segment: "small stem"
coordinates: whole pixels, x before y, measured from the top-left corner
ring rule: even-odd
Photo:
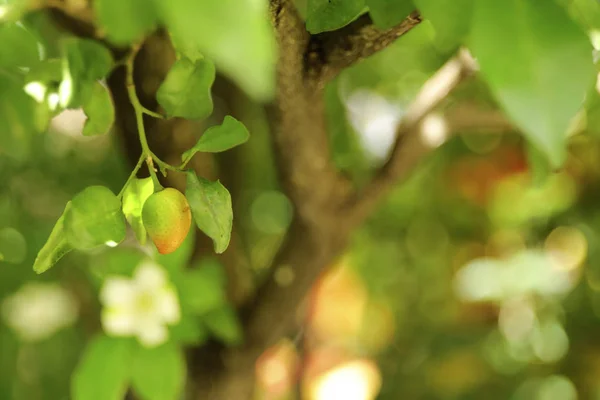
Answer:
[[[142,106],[142,112],[148,115],[159,119],[163,119],[165,118],[164,116],[160,114],[150,110]]]
[[[146,135],[143,119],[144,114],[159,118],[165,118],[161,115],[149,110],[142,105],[137,95],[133,78],[134,60],[141,46],[137,45],[132,48],[132,51],[125,63],[126,69],[126,86],[129,98],[135,113],[139,139],[142,149],[142,158],[146,160],[150,173],[155,181],[155,186],[161,187],[155,172],[154,164],[155,162],[165,177],[167,170],[176,171],[180,171],[180,169],[169,164],[163,161],[150,150]]]
[[[153,161],[152,156],[148,155],[146,159],[146,163],[151,177],[153,181],[155,187],[155,191],[164,189],[160,182],[156,174],[156,172]]]
[[[142,154],[139,159],[136,165],[131,173],[128,178],[118,195],[117,194],[118,199],[121,199],[123,195],[125,190],[129,184],[132,179],[134,179],[137,173],[141,167],[145,159],[144,155]]]
[[[192,156],[188,156],[182,163],[178,168],[180,169],[178,170],[184,170],[186,166],[191,160],[193,156],[192,154]]]

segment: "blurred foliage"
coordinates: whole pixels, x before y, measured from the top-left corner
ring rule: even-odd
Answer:
[[[482,109],[503,109],[524,132],[473,137],[460,134],[435,150],[356,233],[340,264],[344,267],[315,285],[314,305],[306,319],[306,348],[331,341],[345,349],[329,357],[336,360],[375,359],[382,376],[379,399],[529,399],[560,400],[600,398],[600,347],[597,340],[600,328],[600,97],[592,82],[599,49],[600,7],[594,0],[562,0],[552,4],[537,25],[520,24],[523,32],[499,30],[498,22],[516,23],[508,11],[519,6],[515,0],[486,11],[480,4],[472,18],[469,1],[460,0],[469,11],[453,19],[455,2],[414,0],[428,19],[390,47],[344,72],[324,91],[334,162],[361,187],[387,157],[396,124],[420,88],[460,45],[470,41],[469,20],[481,17],[474,52],[481,58],[483,71],[447,99],[442,109],[466,101]],[[128,186],[124,211],[134,229],[117,249],[104,246],[66,255],[57,267],[38,277],[31,267],[68,201],[89,186],[102,185],[111,190],[102,206],[118,210],[111,202],[130,172],[117,136],[84,136],[104,133],[115,115],[100,82],[115,61],[98,43],[62,36],[42,11],[21,16],[26,7],[17,3],[0,28],[0,299],[0,399],[27,400],[89,399],[109,400],[122,397],[128,385],[147,399],[173,399],[181,390],[185,376],[181,348],[203,343],[211,336],[231,346],[243,341],[239,323],[225,297],[225,278],[221,266],[206,254],[192,269],[185,268],[195,236],[190,235],[181,249],[167,256],[158,255],[150,244],[135,242],[146,235],[138,220],[147,189]],[[180,58],[163,93],[174,115],[201,117],[214,108],[210,97],[199,99],[185,92],[208,92],[216,69],[231,78],[255,100],[273,96],[273,38],[262,16],[266,2],[213,1],[201,20],[194,19],[202,2],[182,0],[140,6],[139,1],[98,0],[94,3],[100,24],[112,43],[122,45],[138,40],[160,23],[169,27]],[[242,121],[250,133],[248,143],[236,150],[244,187],[233,204],[254,274],[259,278],[268,267],[294,214],[292,204],[278,188],[264,109],[254,101],[242,101]],[[102,289],[108,278],[118,276],[132,284],[137,266],[151,260],[162,267],[179,303],[179,320],[168,327],[169,341],[151,351],[132,339],[102,336]],[[390,1],[310,2],[301,2],[313,32],[343,27],[367,7],[378,24],[389,25],[385,11],[398,5]],[[224,125],[212,131],[233,130],[231,141],[199,143],[197,147],[219,152],[247,139],[244,126]],[[527,64],[509,58],[490,43],[505,33],[513,35]],[[566,146],[564,134],[584,90],[588,96]],[[502,89],[513,84],[521,88],[531,102],[515,102]],[[593,48],[569,46],[588,33]],[[211,236],[221,251],[222,226],[215,226]],[[564,60],[582,67],[565,77]],[[98,376],[104,376],[104,392],[95,392]],[[109,356],[114,365],[133,365],[132,369],[105,367]],[[192,79],[194,85],[182,85],[182,77]],[[370,375],[378,370],[365,361]],[[535,83],[525,71],[541,77]],[[545,57],[527,59],[532,52]]]

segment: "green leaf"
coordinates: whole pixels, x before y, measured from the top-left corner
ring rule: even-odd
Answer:
[[[527,146],[527,157],[529,168],[531,172],[532,184],[537,187],[542,187],[546,182],[552,172],[552,169],[548,161],[547,157],[543,154],[536,148],[529,143]]]
[[[157,99],[159,103],[165,110],[166,114],[170,117],[180,117],[188,119],[199,119],[204,118],[211,114],[213,109],[213,103],[211,93],[211,87],[215,78],[215,68],[213,63],[206,59],[202,59],[194,62],[186,58],[180,58],[172,67],[157,92]]]
[[[309,32],[313,34],[338,29],[348,24],[362,13],[365,7],[365,0],[307,0],[307,5],[306,26]]]
[[[69,38],[64,40],[63,45],[64,58],[63,59],[63,78],[59,89],[61,107],[78,107],[86,103],[94,91],[95,81],[104,78],[110,71],[113,66],[113,60],[110,51],[105,47],[99,43],[89,39]]]
[[[226,306],[206,314],[203,320],[206,325],[215,336],[229,346],[233,346],[240,345],[243,341],[243,332],[242,327],[234,310],[231,306]]]
[[[27,250],[26,242],[22,234],[14,228],[7,227],[7,228],[0,229],[0,261],[17,264],[23,262],[26,256]]]
[[[122,211],[133,230],[138,241],[143,245],[146,243],[147,237],[146,230],[143,224],[141,215],[143,206],[146,200],[154,191],[154,184],[152,178],[148,177],[148,178],[139,179],[135,178],[127,185],[123,195],[123,202]]]
[[[197,346],[205,342],[208,338],[209,334],[206,328],[199,322],[198,317],[183,314],[180,323],[170,328],[170,336],[173,341],[180,344]]]
[[[186,366],[184,357],[179,347],[170,342],[161,346],[154,348],[139,347],[133,362],[132,386],[136,393],[146,400],[177,400],[182,392],[186,373]]]
[[[450,52],[456,50],[464,41],[469,32],[474,5],[477,0],[413,0],[424,18],[431,22],[436,32],[436,45],[442,50]]]
[[[35,118],[32,118],[36,111],[36,105],[35,100],[24,92],[22,82],[5,75],[0,72],[0,154],[4,155],[18,161],[23,161],[29,156],[31,148],[32,136],[37,130]]]
[[[86,80],[98,80],[104,78],[109,73],[113,66],[113,59],[109,50],[100,43],[93,40],[76,38],[69,38],[64,40],[64,52],[70,69],[73,75]]]
[[[277,57],[277,48],[268,8],[268,2],[252,0],[171,0],[158,2],[165,25],[178,41],[178,48],[198,49],[184,55],[191,59],[199,52],[214,62],[219,70],[234,81],[254,99],[262,101],[270,100],[274,94],[275,86],[275,69]]]
[[[140,40],[147,34],[154,30],[158,21],[157,11],[152,1],[142,0],[95,0],[94,7],[99,24],[104,29],[108,40],[117,45],[126,45]]]
[[[80,362],[74,372],[71,384],[72,400],[122,400],[126,393],[131,374],[132,348],[132,340],[99,336],[91,341],[87,346]]]
[[[93,86],[91,96],[85,104],[83,104],[83,110],[87,117],[82,133],[85,136],[91,136],[100,135],[108,133],[114,122],[115,118],[115,112],[112,98],[108,89],[102,84],[100,82],[96,81]]]
[[[216,263],[208,263],[199,269],[195,269],[188,272],[186,271],[176,283],[180,296],[182,302],[186,304],[189,310],[196,315],[200,315],[216,309],[226,304],[226,297],[224,284],[220,264]]]
[[[33,82],[35,81],[45,83],[54,83],[62,81],[62,76],[63,60],[56,58],[52,59],[47,59],[40,62],[30,68],[25,78],[25,82]]]
[[[62,257],[73,249],[69,244],[65,233],[64,224],[65,215],[69,210],[71,206],[71,202],[69,200],[62,214],[56,223],[48,239],[45,244],[39,252],[33,265],[33,269],[38,275],[49,269],[59,261]]]
[[[548,157],[553,167],[560,167],[566,156],[566,133],[570,122],[582,105],[584,98],[596,75],[592,59],[592,49],[588,38],[569,17],[564,10],[553,1],[519,0],[508,0],[500,2],[493,0],[480,0],[476,2],[471,41],[471,48],[481,67],[481,72],[499,103],[508,115],[522,130],[527,139]]]
[[[413,4],[412,0],[366,0],[366,4],[369,8],[369,12],[372,19],[376,26],[381,29],[388,29],[401,23],[410,13],[416,9],[415,5]]]
[[[198,228],[213,240],[215,252],[222,253],[227,249],[230,239],[233,221],[233,216],[231,196],[225,187],[218,181],[212,182],[203,178],[197,177],[194,171],[187,171],[187,180],[186,197],[190,205],[194,219]]]
[[[71,202],[71,206],[65,217],[65,228],[69,242],[75,249],[90,249],[105,244],[113,246],[119,243],[125,238],[126,228],[119,199],[108,188],[101,186],[89,186],[74,197]]]
[[[20,67],[29,67],[36,64],[40,59],[38,45],[38,41],[35,35],[22,26],[15,23],[5,23],[0,25],[0,67],[10,69]]]
[[[249,133],[243,123],[230,116],[225,116],[223,123],[220,125],[211,127],[206,130],[196,144],[190,149],[183,153],[182,160],[187,162],[197,152],[223,152],[246,142],[249,138]]]

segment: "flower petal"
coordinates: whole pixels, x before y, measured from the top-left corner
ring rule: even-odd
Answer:
[[[163,343],[167,340],[168,336],[168,331],[165,326],[158,323],[146,323],[138,325],[137,334],[138,339],[141,344],[146,347],[155,347]]]
[[[136,319],[130,309],[124,308],[103,308],[101,315],[101,323],[106,333],[116,336],[131,336],[135,334],[137,330],[136,327]]]
[[[167,323],[172,325],[178,323],[180,319],[180,307],[177,295],[175,291],[171,286],[161,291],[160,296],[157,300],[160,314],[163,321]]]
[[[106,279],[104,284],[100,292],[100,300],[103,305],[108,306],[128,305],[134,302],[135,298],[135,288],[131,280],[125,278],[115,277],[111,277]]]
[[[157,291],[166,285],[167,281],[166,275],[162,267],[158,264],[146,261],[138,266],[134,274],[135,285],[140,289]]]

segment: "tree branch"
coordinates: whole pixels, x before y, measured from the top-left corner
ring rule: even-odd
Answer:
[[[312,79],[317,81],[321,86],[330,81],[342,70],[362,60],[387,47],[400,37],[408,32],[422,21],[420,14],[416,10],[398,25],[386,30],[380,30],[375,27],[370,17],[366,13],[350,24],[336,31],[320,33],[311,37],[306,58],[308,76]]]
[[[324,100],[322,90],[306,83],[304,58],[311,35],[306,31],[305,24],[291,0],[279,0],[272,3],[272,11],[276,36],[280,50],[277,71],[277,91],[276,102],[267,109],[273,138],[274,152],[279,174],[280,182],[293,203],[298,217],[312,229],[328,228],[335,224],[331,217],[332,213],[341,202],[336,203],[336,199],[340,199],[350,193],[351,185],[335,167],[332,161],[326,125]],[[330,220],[328,225],[324,220]]]
[[[347,209],[352,219],[359,222],[368,216],[384,195],[402,178],[406,176],[431,149],[421,139],[419,135],[419,126],[423,119],[441,103],[464,79],[472,74],[476,68],[474,61],[466,51],[462,51],[459,55],[451,59],[426,82],[401,120],[396,130],[396,141],[388,161],[383,165],[369,184],[348,203]]]

